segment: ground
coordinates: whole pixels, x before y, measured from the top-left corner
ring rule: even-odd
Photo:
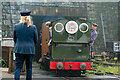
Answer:
[[[120,76],[116,75],[84,75],[76,77],[67,77],[63,76],[65,77],[61,77],[57,75],[56,74],[56,73],[52,71],[51,73],[51,71],[47,71],[40,69],[40,65],[36,64],[38,65],[33,65],[33,70],[32,74],[33,72],[32,76],[33,80],[80,80],[80,79],[84,80],[88,79],[86,80],[94,80],[92,79],[97,80],[97,79],[102,80],[120,80]],[[2,68],[1,66],[0,71],[0,79],[3,80],[13,80],[14,76],[14,73],[10,73],[12,74],[8,73],[8,68]],[[25,74],[23,75],[21,75],[21,80],[25,80]]]

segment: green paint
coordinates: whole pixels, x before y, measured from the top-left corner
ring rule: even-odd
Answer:
[[[70,44],[59,44],[55,46],[53,44],[53,59],[62,59],[62,61],[65,57],[66,59],[67,60],[87,60],[89,56],[89,47],[84,47],[83,45],[75,44],[74,45]],[[79,52],[80,51],[82,52]]]
[[[68,21],[73,21],[71,20],[63,19],[65,20],[59,20],[53,23],[53,31],[52,29],[53,33],[53,42],[61,42],[74,43],[88,43],[90,40],[90,23],[86,22],[88,21],[80,20],[72,20],[76,22],[77,22],[79,28],[79,25],[83,23],[87,23],[89,27],[89,29],[86,33],[82,33],[78,28],[78,31],[74,34],[70,34],[65,30],[65,26]],[[54,28],[55,24],[57,24],[58,23],[62,23],[64,26],[64,30],[61,32],[56,32]]]

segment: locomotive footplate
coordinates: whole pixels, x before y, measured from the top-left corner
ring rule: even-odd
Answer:
[[[87,60],[50,60],[50,69],[54,69],[63,70],[90,70],[91,68],[91,61]]]

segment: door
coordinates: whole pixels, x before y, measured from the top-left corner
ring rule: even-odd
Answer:
[[[49,52],[49,48],[47,44],[47,42],[49,39],[49,30],[45,25],[45,21],[42,25],[42,45],[41,43],[42,47],[42,55],[41,53],[42,58],[44,58],[44,54]]]

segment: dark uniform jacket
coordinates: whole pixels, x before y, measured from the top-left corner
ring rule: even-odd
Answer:
[[[29,26],[28,28],[26,23],[18,23],[17,25],[16,23],[13,31],[13,39],[15,43],[14,51],[15,53],[26,54],[35,54],[35,45],[38,41],[38,37],[37,30],[35,25],[33,25]]]

